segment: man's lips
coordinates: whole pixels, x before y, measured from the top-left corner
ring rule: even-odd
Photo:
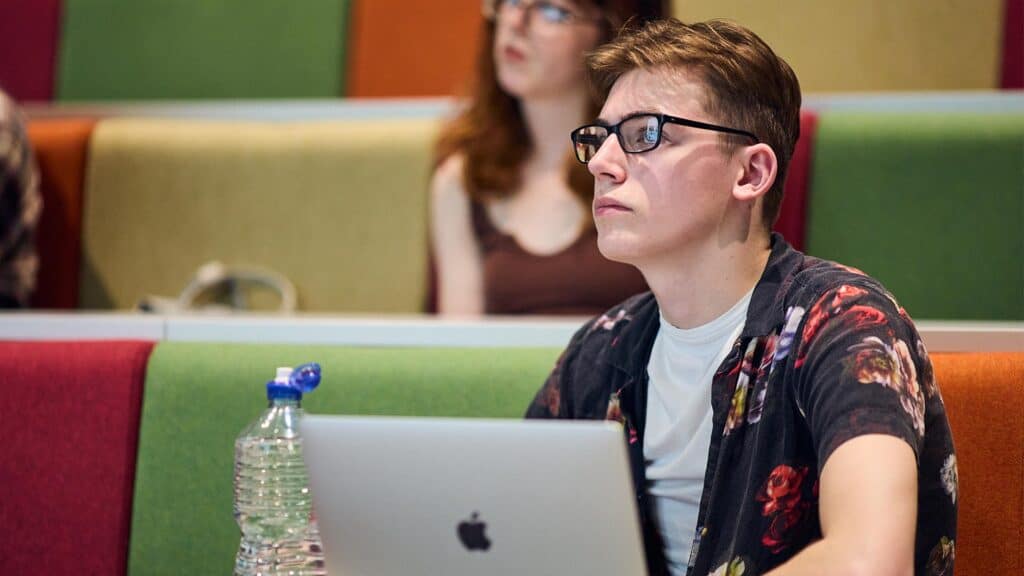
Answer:
[[[631,212],[632,210],[624,205],[608,197],[602,197],[594,201],[594,212],[595,216],[599,216],[604,215],[623,212]]]

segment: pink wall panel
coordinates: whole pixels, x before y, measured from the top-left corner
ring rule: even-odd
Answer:
[[[17,101],[47,101],[52,100],[61,5],[61,0],[0,0],[0,86]]]

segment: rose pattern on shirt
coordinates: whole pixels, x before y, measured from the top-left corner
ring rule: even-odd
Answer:
[[[874,307],[856,305],[857,302],[870,295],[869,291],[860,287],[849,285],[842,285],[824,296],[812,307],[805,322],[795,365],[799,369],[805,362],[809,350],[821,331],[827,327],[830,332],[837,333],[866,330],[876,326],[884,326],[888,320],[885,314]]]
[[[955,542],[946,537],[942,537],[939,542],[932,550],[930,554],[926,566],[926,572],[927,576],[953,576],[953,569],[955,557]]]
[[[779,338],[773,334],[766,338],[757,374],[747,415],[747,422],[751,425],[756,424],[760,421],[763,412],[772,370],[775,366],[776,346]]]
[[[952,504],[956,503],[958,492],[958,472],[956,454],[950,454],[945,461],[940,473],[943,487],[946,493],[951,498]]]
[[[612,314],[607,313],[603,314],[593,321],[590,331],[602,330],[607,331],[612,330],[619,323],[630,319],[624,308],[620,308],[616,313]]]
[[[790,532],[805,519],[813,503],[806,500],[803,493],[803,485],[810,468],[806,466],[796,468],[783,464],[774,468],[755,500],[763,503],[761,514],[771,519],[769,527],[762,537],[762,544],[776,554],[786,549],[790,542]]]
[[[759,340],[755,339],[749,343],[739,368],[739,373],[735,390],[732,397],[730,409],[723,434],[728,435],[742,425],[746,417],[747,398],[753,373],[753,361]]]
[[[779,336],[778,350],[773,361],[778,362],[787,358],[791,349],[798,328],[806,312],[804,308],[797,306],[792,306],[787,310],[785,324]]]
[[[930,357],[924,344],[919,338],[916,342],[916,348],[917,356],[922,359],[919,377],[920,381],[927,398],[931,398],[941,393],[935,383],[934,372]]]
[[[746,568],[745,561],[741,558],[738,557],[720,566],[710,573],[709,576],[744,576]]]
[[[903,340],[895,340],[890,343],[886,343],[876,336],[865,337],[861,343],[851,346],[848,350],[853,354],[843,362],[861,384],[878,384],[890,389],[898,394],[901,406],[912,419],[915,430],[919,436],[924,437],[924,398],[918,382],[915,365],[908,346]]]

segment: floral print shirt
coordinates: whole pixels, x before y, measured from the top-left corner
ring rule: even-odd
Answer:
[[[712,380],[713,432],[688,575],[695,576],[757,576],[777,567],[823,536],[818,515],[819,476],[830,454],[845,441],[864,434],[886,434],[905,440],[914,451],[918,465],[918,513],[915,550],[915,574],[932,576],[951,575],[955,553],[957,506],[957,469],[950,428],[927,353],[909,316],[877,281],[854,269],[801,254],[775,233],[769,262],[753,293],[744,329]],[[658,304],[649,292],[633,297],[586,324],[576,333],[526,413],[531,418],[612,419],[623,422],[632,468],[650,575],[666,574],[662,545],[647,499],[643,447],[647,384],[646,367],[659,323]]]

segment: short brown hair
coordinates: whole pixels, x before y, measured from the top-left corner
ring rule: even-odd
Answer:
[[[751,132],[772,148],[778,158],[778,172],[776,180],[763,201],[763,220],[769,229],[775,223],[780,210],[786,173],[799,135],[801,96],[798,79],[790,66],[753,32],[733,22],[721,19],[686,25],[675,19],[663,19],[624,32],[614,41],[594,51],[587,60],[590,83],[602,97],[606,97],[614,84],[623,75],[635,69],[684,69],[695,74],[706,85],[710,98],[703,105],[716,121]],[[730,148],[739,142],[738,137],[723,135],[724,140]]]

